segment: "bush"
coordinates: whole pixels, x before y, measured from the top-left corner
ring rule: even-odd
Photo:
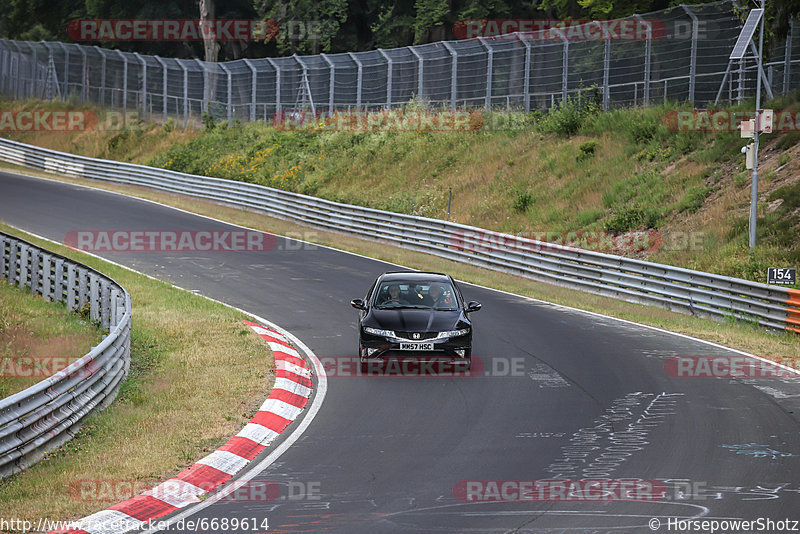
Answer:
[[[591,100],[584,102],[580,102],[575,99],[569,98],[560,102],[546,114],[544,118],[539,125],[539,130],[546,133],[552,133],[567,137],[574,135],[580,130],[586,119],[600,111],[600,106]]]
[[[526,212],[533,202],[533,194],[528,191],[520,191],[522,192],[517,192],[514,201],[512,205],[514,211],[521,213]]]
[[[644,229],[657,228],[661,215],[654,210],[650,209],[646,210],[639,208],[630,208],[624,207],[619,211],[614,213],[612,217],[604,223],[604,227],[606,231],[621,232],[638,229]]]
[[[577,161],[583,161],[590,158],[594,156],[595,154],[597,143],[594,141],[589,141],[582,143],[579,147],[580,152],[576,158]]]

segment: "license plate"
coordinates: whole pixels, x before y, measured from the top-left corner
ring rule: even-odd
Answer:
[[[434,343],[400,343],[400,350],[421,351],[430,351],[434,350]]]

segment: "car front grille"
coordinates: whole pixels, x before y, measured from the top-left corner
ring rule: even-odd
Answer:
[[[419,341],[432,339],[438,336],[438,332],[405,332],[395,331],[395,334],[400,338],[407,339],[413,341]],[[419,337],[414,337],[415,335],[419,335]]]

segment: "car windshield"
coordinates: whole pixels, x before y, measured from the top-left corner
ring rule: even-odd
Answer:
[[[448,282],[391,281],[385,281],[380,284],[376,291],[373,302],[378,309],[387,309],[400,308],[446,310],[450,311],[458,309],[454,287]]]

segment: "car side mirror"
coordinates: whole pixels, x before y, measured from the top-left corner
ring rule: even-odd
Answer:
[[[464,311],[468,312],[472,312],[480,310],[482,306],[482,304],[476,301],[470,301],[467,306],[466,310]]]
[[[366,310],[366,306],[363,300],[357,298],[350,301],[352,307],[356,309],[362,310]]]

